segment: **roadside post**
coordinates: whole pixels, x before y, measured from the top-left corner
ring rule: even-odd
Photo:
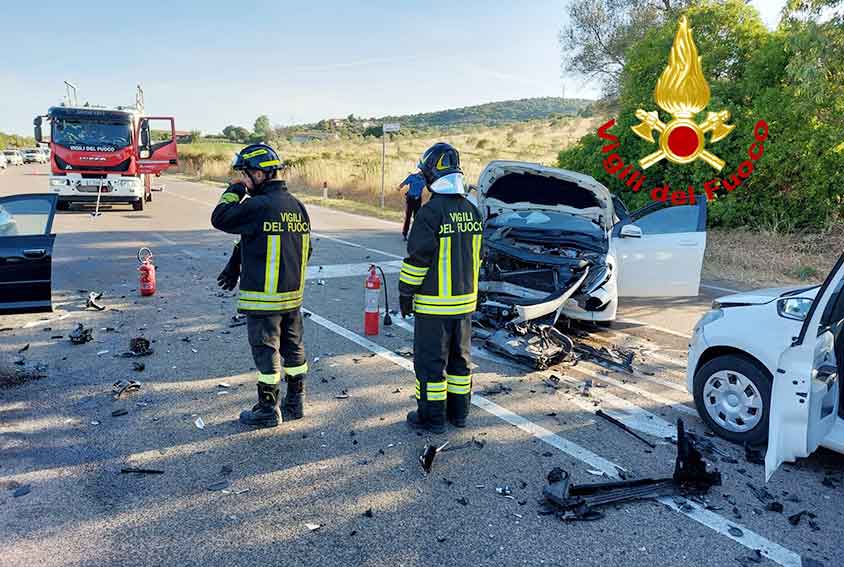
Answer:
[[[385,169],[386,147],[386,134],[400,131],[400,123],[382,123],[382,138],[381,181],[381,201],[380,199],[381,208],[384,209],[385,205]]]

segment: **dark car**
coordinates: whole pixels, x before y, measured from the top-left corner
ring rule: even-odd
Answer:
[[[27,194],[0,197],[0,313],[23,313],[52,311],[52,256],[55,237],[52,228],[56,208],[57,196],[50,194]]]

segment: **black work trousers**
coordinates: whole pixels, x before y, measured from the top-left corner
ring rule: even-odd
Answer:
[[[303,341],[304,330],[301,308],[286,312],[262,314],[247,314],[248,338],[255,364],[258,371],[258,381],[270,384],[279,384],[283,374],[288,381],[301,378],[308,370]]]
[[[411,224],[411,218],[415,219],[415,215],[421,206],[422,201],[421,197],[417,198],[411,197],[410,195],[406,195],[406,200],[405,215],[402,233],[403,237],[407,237]]]
[[[470,409],[472,379],[470,367],[471,363],[471,315],[456,318],[416,315],[415,320],[414,347],[414,368],[416,376],[416,397],[419,411],[423,419],[436,422],[443,422],[447,415],[449,419],[465,419]]]

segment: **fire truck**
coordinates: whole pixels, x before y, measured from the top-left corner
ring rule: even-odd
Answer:
[[[135,105],[110,108],[78,104],[75,86],[67,82],[68,94],[61,105],[50,108],[46,115],[38,116],[34,119],[35,138],[40,143],[49,143],[51,168],[49,178],[50,191],[58,196],[57,209],[68,210],[73,203],[127,203],[140,212],[152,199],[152,177],[178,164],[174,117],[144,116],[143,89],[138,84]]]

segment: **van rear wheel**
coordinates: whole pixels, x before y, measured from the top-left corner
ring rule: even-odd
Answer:
[[[132,202],[132,207],[134,211],[143,211],[144,209],[144,199],[142,198],[137,199],[137,200]]]

